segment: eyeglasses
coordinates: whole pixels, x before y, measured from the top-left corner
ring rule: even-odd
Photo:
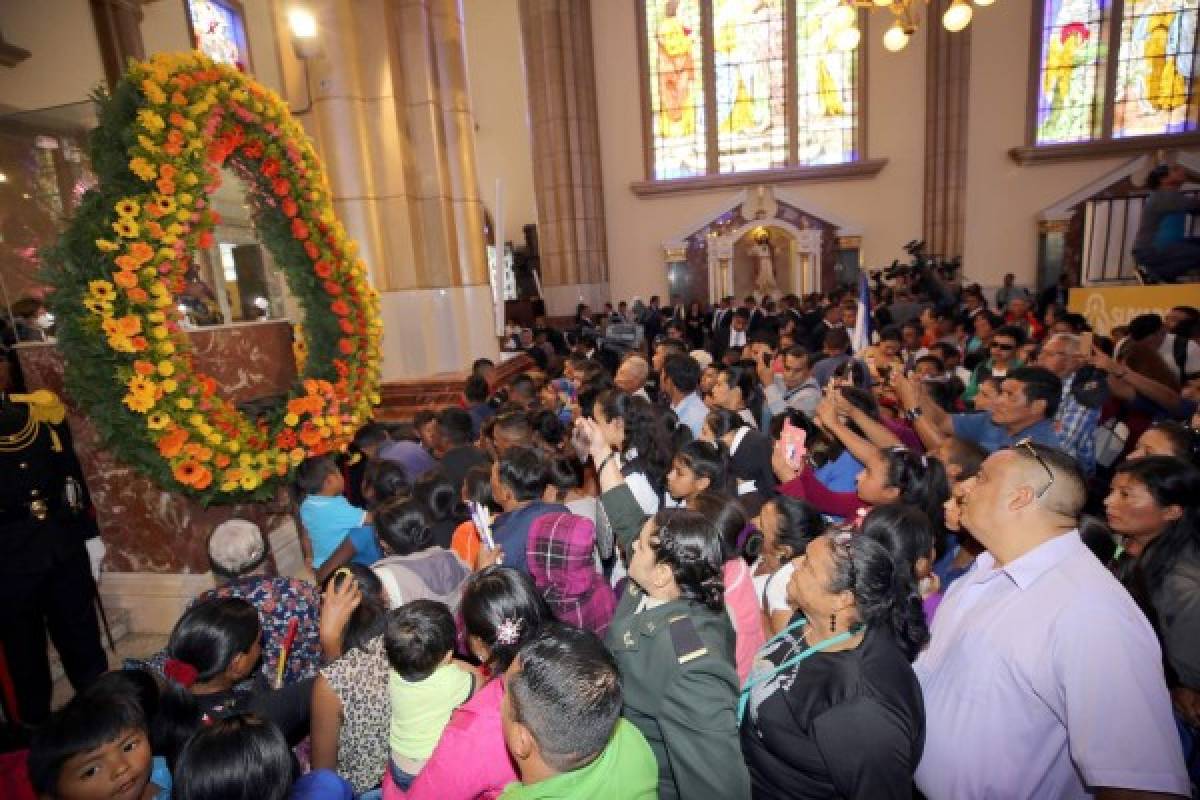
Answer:
[[[1035,497],[1039,499],[1048,491],[1055,481],[1055,475],[1047,463],[1033,446],[1032,439],[1026,438],[1014,444],[1014,448],[1021,450],[1034,458],[1037,462],[1046,472],[1049,480],[1042,488],[1035,493]]]

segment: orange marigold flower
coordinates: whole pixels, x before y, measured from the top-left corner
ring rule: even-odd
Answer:
[[[196,475],[192,484],[195,489],[199,490],[203,490],[209,487],[212,482],[212,472],[206,467],[201,466]]]
[[[134,287],[127,290],[126,294],[131,302],[140,304],[148,302],[149,297],[145,290],[138,287]]]
[[[131,346],[135,352],[140,352],[146,350],[148,347],[148,341],[142,336],[134,336],[131,341]]]
[[[140,318],[132,315],[127,315],[116,320],[117,330],[121,335],[128,336],[133,336],[141,332],[142,328]]]
[[[341,352],[346,355],[351,355],[354,351],[353,341],[343,338],[339,340],[338,346],[340,351]]]
[[[307,447],[311,448],[315,446],[322,440],[319,431],[315,428],[307,425],[299,432],[299,441]]]
[[[185,429],[176,427],[170,430],[162,437],[158,440],[157,445],[160,455],[166,458],[172,458],[178,455],[187,441],[189,434]]]
[[[135,272],[121,270],[112,277],[117,286],[126,289],[130,289],[136,287],[139,283]]]
[[[192,460],[185,460],[176,465],[173,470],[173,475],[178,482],[186,486],[194,486],[196,480],[202,468],[198,463]]]
[[[147,376],[155,374],[156,370],[155,365],[150,362],[143,360],[138,360],[134,362],[133,367],[136,372],[141,375]]]
[[[161,194],[168,195],[172,195],[175,193],[176,189],[175,183],[171,180],[161,176],[156,182],[156,187]]]
[[[216,455],[213,460],[214,465],[218,468],[224,469],[224,468],[228,467],[231,462],[230,457],[226,454],[222,453]]]

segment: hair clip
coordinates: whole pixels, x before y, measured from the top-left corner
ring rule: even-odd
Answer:
[[[518,641],[520,637],[522,625],[522,620],[515,618],[505,618],[497,628],[496,637],[497,643],[502,645],[509,646],[515,645]]]
[[[174,658],[168,658],[164,664],[163,668],[163,672],[166,677],[185,688],[189,688],[194,684],[198,677],[198,670],[190,664]]]

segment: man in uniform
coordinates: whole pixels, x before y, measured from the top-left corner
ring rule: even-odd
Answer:
[[[28,395],[8,393],[14,368],[7,355],[0,357],[0,473],[5,477],[0,483],[0,644],[16,701],[16,708],[5,707],[7,717],[28,724],[39,724],[49,715],[52,685],[47,649],[47,628],[71,685],[78,691],[108,669],[95,610],[96,589],[84,541],[98,532],[90,516],[81,471],[73,450],[62,404],[54,394],[43,389]]]

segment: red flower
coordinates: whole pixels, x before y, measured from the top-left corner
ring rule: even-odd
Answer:
[[[201,249],[208,249],[212,247],[214,243],[214,239],[212,233],[209,231],[204,231],[199,236],[197,240],[197,246]]]
[[[325,291],[332,296],[340,296],[342,292],[341,286],[335,282],[327,280],[324,284]]]
[[[348,339],[343,338],[339,340],[338,346],[340,351],[344,354],[349,355],[354,352],[354,346],[352,341]]]
[[[348,335],[352,335],[355,333],[355,329],[352,323],[348,320],[343,318],[339,321],[341,329],[344,333]]]
[[[290,197],[285,197],[281,204],[281,209],[286,216],[291,217],[295,217],[298,212],[298,206],[294,200]]]
[[[332,267],[326,260],[318,260],[314,265],[314,271],[320,278],[325,279],[329,278],[332,273]]]
[[[348,316],[350,312],[350,308],[344,301],[339,299],[334,301],[330,306],[331,311],[337,315],[343,317]]]
[[[301,240],[307,239],[309,236],[309,230],[304,221],[298,218],[293,218],[291,226],[292,234],[294,238]]]
[[[282,197],[290,194],[291,190],[291,186],[290,182],[283,178],[277,178],[272,183],[272,192],[278,196]]]
[[[261,172],[264,176],[272,178],[278,175],[280,168],[280,162],[276,159],[272,157],[268,157],[263,160],[260,169]]]
[[[244,155],[250,158],[259,158],[263,153],[263,146],[261,142],[262,141],[254,140],[243,146],[241,150]]]
[[[315,243],[310,240],[304,242],[304,249],[309,258],[315,261],[320,257],[320,253],[319,249]]]

